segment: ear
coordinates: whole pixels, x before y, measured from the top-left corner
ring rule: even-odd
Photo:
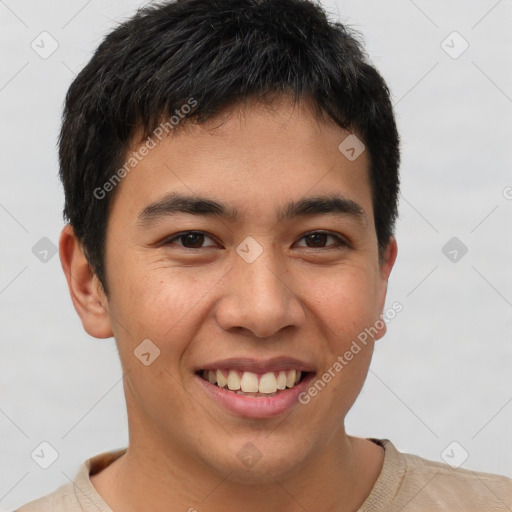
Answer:
[[[97,338],[107,338],[113,336],[108,309],[108,302],[100,282],[86,259],[80,242],[77,238],[71,225],[67,224],[62,230],[59,243],[59,253],[62,267],[66,277],[72,301],[76,311],[81,319],[83,327],[88,334]]]
[[[387,289],[388,280],[396,259],[398,249],[396,239],[391,237],[379,261],[379,267],[380,265],[379,274],[378,293],[379,309],[380,315],[379,319],[381,319],[384,311]],[[375,340],[379,339],[385,334],[387,329],[385,323],[382,319],[378,324],[382,326],[375,338]]]

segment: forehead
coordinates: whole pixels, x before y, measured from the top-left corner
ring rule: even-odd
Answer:
[[[308,196],[336,195],[361,205],[367,218],[373,215],[372,211],[369,175],[369,158],[364,150],[355,158],[348,158],[345,146],[356,136],[336,125],[330,120],[319,118],[309,103],[292,104],[286,97],[268,104],[254,102],[234,107],[200,124],[187,120],[180,129],[160,140],[153,140],[152,146],[123,179],[116,193],[115,202],[128,207],[137,215],[173,192],[185,196],[208,197],[223,205],[240,219],[272,217],[276,220],[287,215],[284,205]],[[127,152],[126,161],[148,143],[151,135]]]

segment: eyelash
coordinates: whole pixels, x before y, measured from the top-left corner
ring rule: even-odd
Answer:
[[[336,243],[334,247],[329,246],[323,247],[316,247],[300,246],[306,249],[314,250],[317,249],[322,250],[341,249],[349,246],[348,242],[340,236],[333,233],[319,230],[321,231],[312,231],[301,236],[299,239],[300,240],[312,235],[317,234],[325,235],[332,238],[336,239]],[[170,238],[166,239],[163,243],[163,245],[172,245],[174,240],[180,239],[190,234],[199,235],[203,235],[213,240],[213,237],[202,231],[186,231],[178,234],[174,235]],[[182,245],[175,244],[184,249],[193,251],[202,249],[205,247],[193,248],[186,247]]]

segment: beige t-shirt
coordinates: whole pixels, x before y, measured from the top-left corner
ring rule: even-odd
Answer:
[[[412,455],[399,452],[389,440],[371,439],[385,448],[385,454],[382,470],[370,494],[357,512],[452,512],[459,511],[483,512],[512,511],[512,479],[501,476],[461,469],[454,469],[447,465],[431,461]],[[91,483],[89,476],[99,472],[127,451],[119,450],[98,455],[88,460],[81,465],[74,482],[65,484],[54,493],[19,508],[17,512],[112,512],[111,508],[104,502]]]

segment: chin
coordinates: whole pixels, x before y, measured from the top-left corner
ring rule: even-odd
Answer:
[[[222,474],[227,475],[226,479],[232,482],[247,485],[265,485],[286,479],[301,468],[308,458],[304,450],[307,443],[299,442],[295,436],[290,446],[286,446],[277,438],[273,443],[267,438],[249,440],[235,443],[233,447],[219,447],[222,452],[213,460],[209,457],[205,462]]]

